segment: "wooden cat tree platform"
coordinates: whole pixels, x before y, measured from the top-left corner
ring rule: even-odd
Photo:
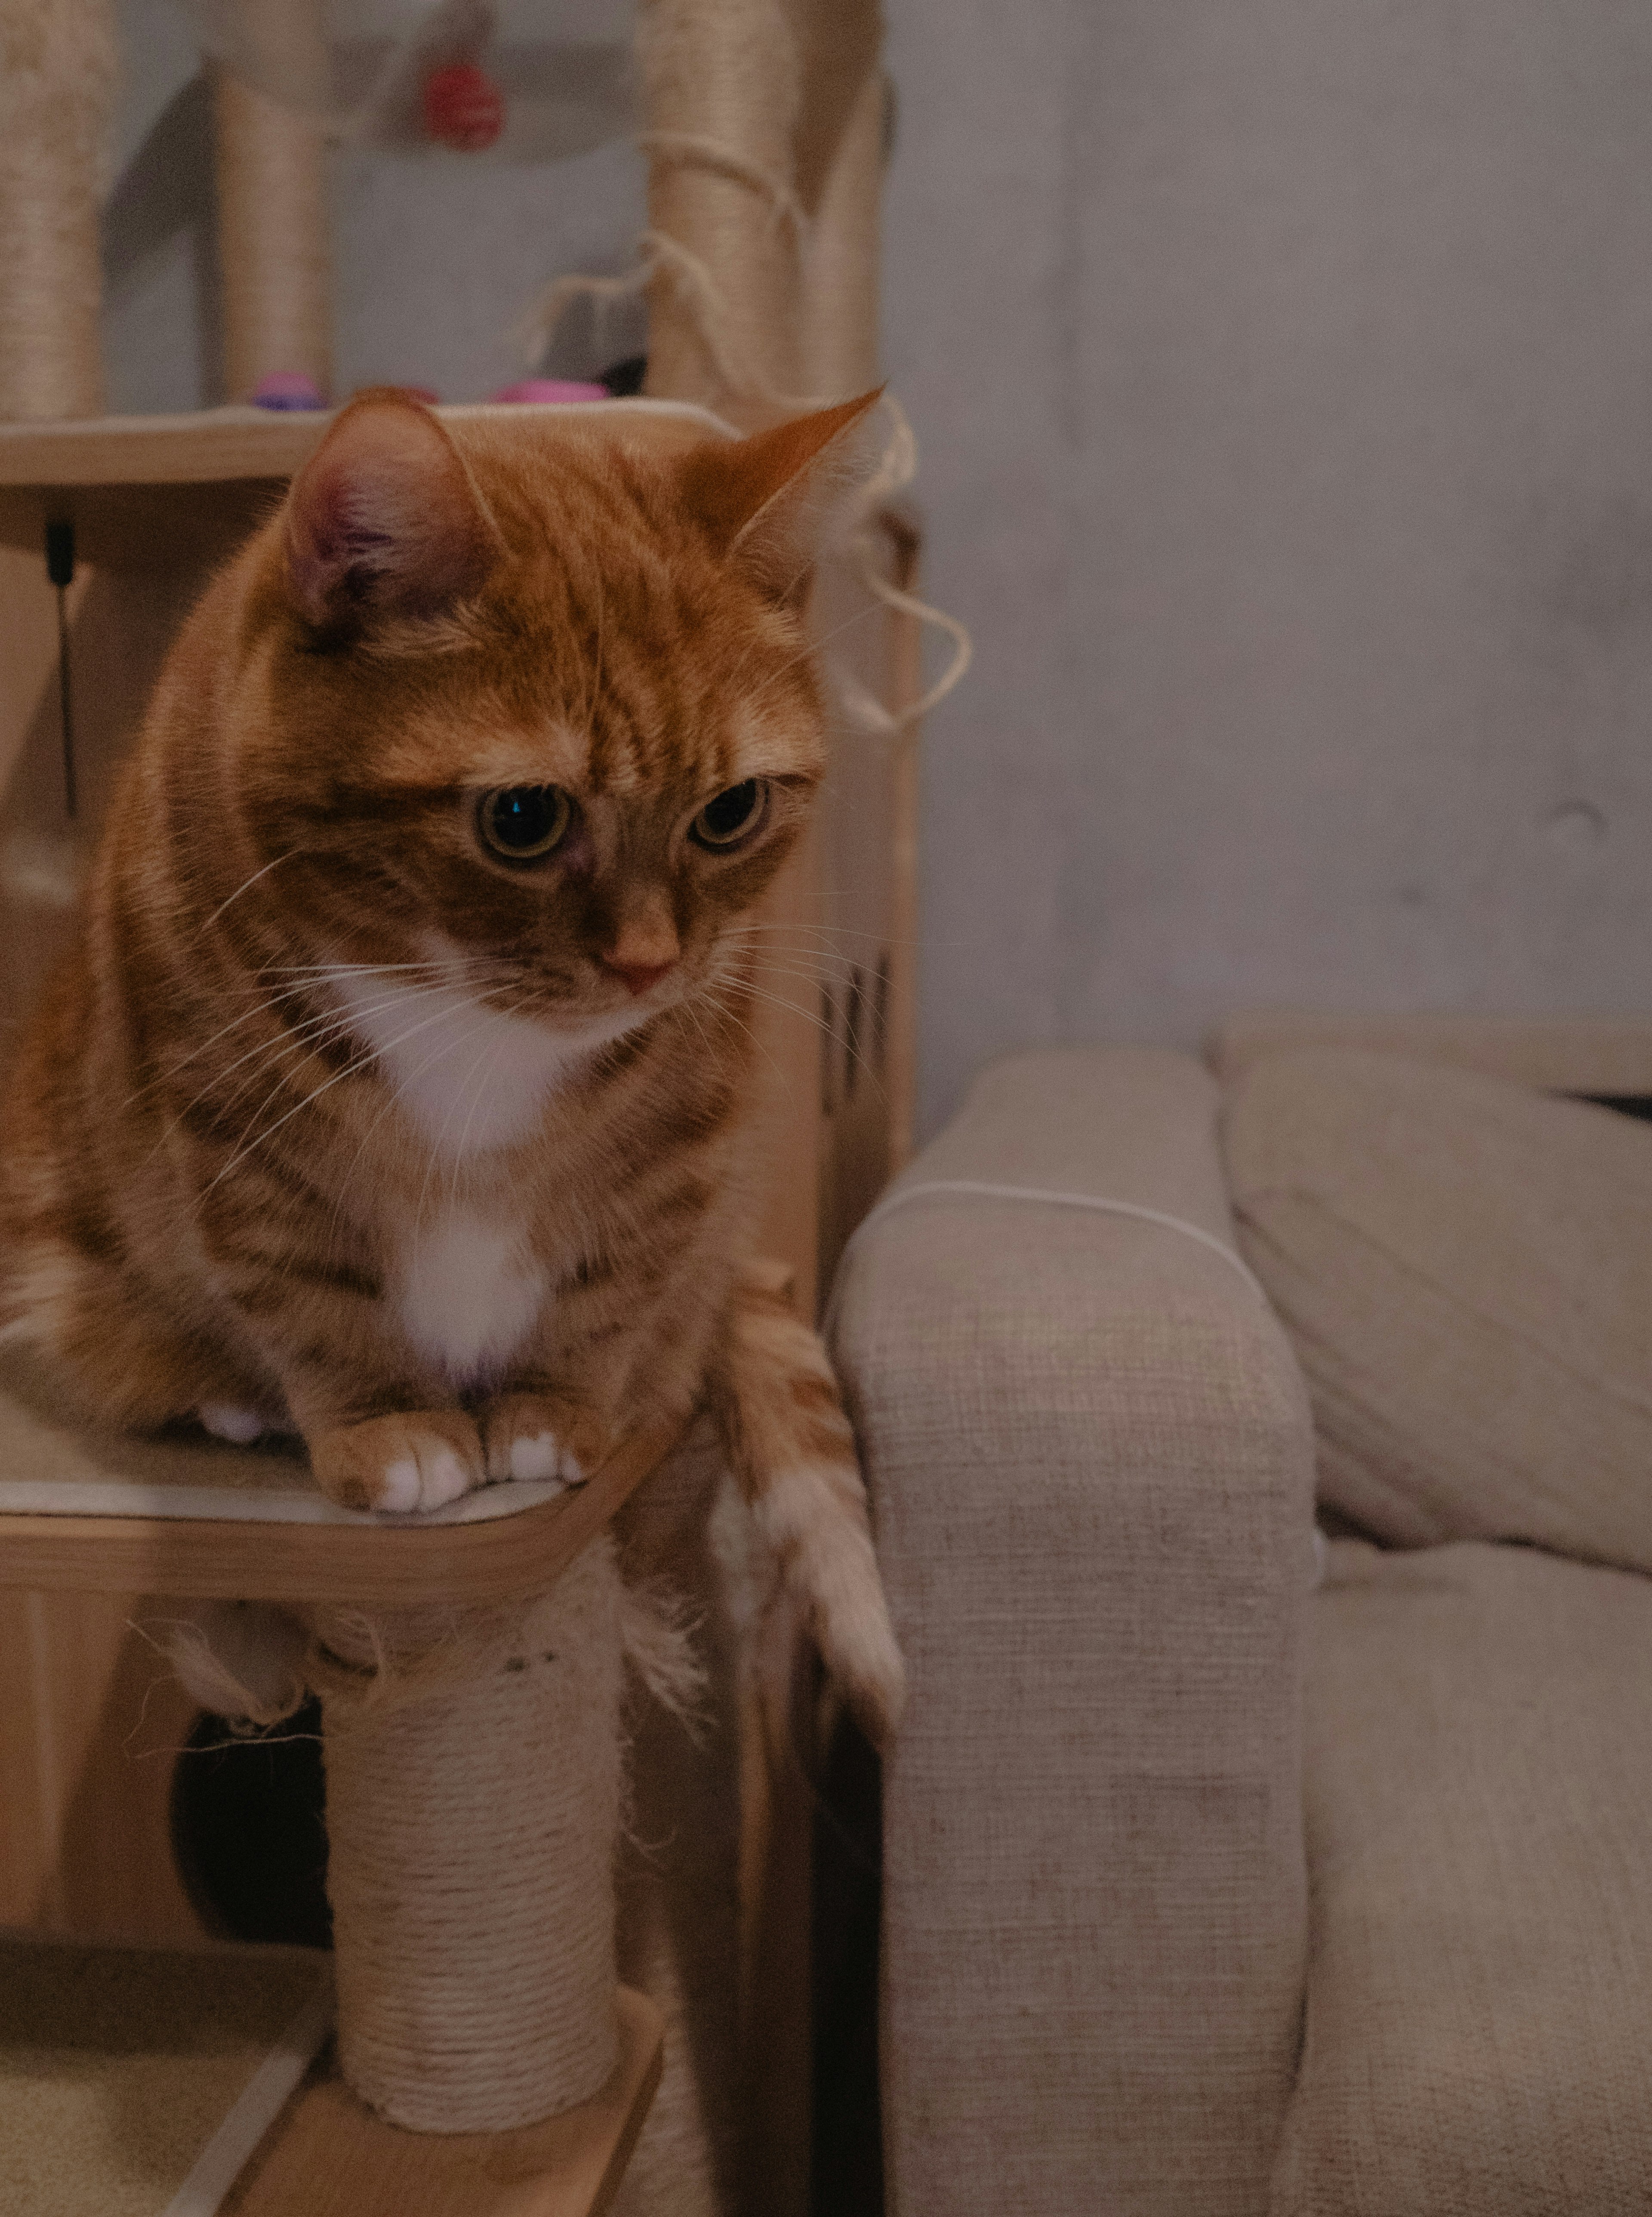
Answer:
[[[0,1384],[0,1471],[31,1475],[0,1478],[0,1592],[14,1607],[21,1595],[163,1593],[180,1599],[260,1599],[404,1613],[422,1608],[506,1604],[548,1590],[676,1442],[681,1426],[659,1427],[628,1440],[582,1489],[547,1499],[539,1486],[503,1487],[472,1498],[492,1513],[466,1520],[393,1525],[344,1516],[319,1498],[296,1457],[89,1437],[62,1419],[13,1361]],[[240,2175],[221,2207],[247,2217],[595,2217],[611,2203],[660,2078],[664,2026],[659,2009],[644,1995],[620,1988],[614,2065],[596,2095],[539,2122],[502,2132],[410,2134],[373,2114],[325,2059],[304,2074],[271,2124],[234,2158]],[[0,2005],[0,2141],[28,2122],[40,2071],[6,2072],[8,2014]],[[113,2179],[94,2174],[63,2205],[89,2213],[119,2206],[109,2188],[130,2186],[123,2165]],[[75,1504],[114,1504],[128,1494],[139,1514],[82,1514]],[[75,2076],[96,2071],[96,2044],[82,2037]],[[111,2086],[130,2066],[119,2041],[109,2047]],[[181,2029],[170,2019],[155,2028],[164,2047]],[[200,1966],[203,1985],[219,1974],[210,1958]],[[71,2162],[86,2170],[86,2144],[77,2140]]]
[[[141,1667],[129,1623],[163,1596],[412,1613],[425,1606],[524,1607],[604,1547],[609,1520],[675,1445],[664,1431],[636,1435],[579,1491],[491,1487],[431,1519],[388,1523],[336,1510],[281,1454],[91,1437],[11,1354],[0,1358],[0,1921],[64,1936],[176,1943],[194,1928],[169,1860],[163,1767],[133,1764],[126,1750],[142,1696],[154,1745],[187,1732],[190,1708]],[[21,369],[0,343],[0,1055],[65,941],[112,782],[171,638],[210,571],[269,509],[330,418],[238,406],[166,419],[99,417],[71,286],[48,340],[77,374],[42,375],[40,346]],[[653,231],[715,277],[719,329],[659,260],[650,289],[650,394],[738,418],[763,413],[762,394],[844,396],[876,382],[877,211],[885,120],[877,6],[768,0],[645,0],[641,33]],[[911,1112],[916,769],[913,747],[835,719],[834,769],[811,837],[777,888],[770,921],[829,955],[804,985],[777,960],[767,1049],[785,1080],[767,1238],[811,1313],[846,1238],[908,1147]],[[611,2203],[661,2075],[663,2025],[654,2002],[621,1989],[613,2065],[596,2093],[541,2122],[489,2133],[408,2131],[373,2114],[324,2061],[305,2075],[220,2207],[264,2217],[592,2217]],[[761,1753],[742,1757],[743,2101],[751,2113],[742,2202],[764,2217],[800,2217],[807,2206],[809,1792],[795,1775],[769,1774]],[[327,376],[324,240],[310,239],[308,300],[256,266],[268,243],[223,174],[224,273],[232,392],[275,367]],[[220,164],[255,153],[295,225],[320,223],[320,147],[306,127],[227,79],[219,84]],[[920,689],[917,625],[860,584],[842,583],[819,628],[844,628],[833,654],[897,722]],[[909,589],[917,555],[913,528],[894,514],[879,519],[876,566],[888,586]],[[52,580],[48,528],[74,549],[71,582]],[[28,213],[0,203],[0,235]],[[77,806],[65,810],[67,739]],[[95,207],[82,229],[95,263]]]

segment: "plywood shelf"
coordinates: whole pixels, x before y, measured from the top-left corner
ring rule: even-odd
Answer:
[[[435,1600],[485,1605],[546,1590],[680,1441],[687,1425],[676,1418],[643,1429],[624,1442],[583,1487],[517,1514],[470,1524],[338,1524],[155,1516],[0,1515],[0,1589],[114,1593],[162,1593],[176,1596],[405,1607]]]
[[[166,566],[175,560],[199,565],[231,550],[279,497],[287,482],[315,449],[333,418],[330,411],[289,411],[236,406],[187,414],[0,424],[0,544],[38,553],[47,520],[73,521],[80,559],[105,568]],[[717,419],[677,403],[630,400],[560,404],[551,409],[532,404],[464,404],[435,409],[443,422],[567,419],[602,412],[700,417],[712,429]]]
[[[77,559],[102,569],[200,565],[229,553],[268,509],[321,438],[331,417],[321,413],[281,412],[244,407],[188,415],[0,424],[0,543],[38,554],[47,521],[69,520],[75,525]]]
[[[194,483],[288,477],[308,457],[331,419],[328,412],[270,411],[250,407],[230,407],[196,413],[149,417],[126,417],[0,424],[0,485],[9,489]]]
[[[0,487],[10,489],[176,485],[289,477],[307,460],[332,420],[332,411],[227,407],[188,413],[0,423]],[[548,410],[539,404],[476,403],[438,405],[433,411],[443,422],[565,421],[606,414],[703,417],[709,426],[717,420],[691,404],[630,399],[558,403]]]

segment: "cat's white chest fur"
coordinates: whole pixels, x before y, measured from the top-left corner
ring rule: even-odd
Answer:
[[[454,1205],[424,1218],[405,1242],[401,1276],[400,1310],[403,1327],[411,1345],[457,1385],[473,1382],[499,1369],[517,1351],[538,1317],[546,1288],[544,1272],[523,1257],[517,1235],[465,1205]]]
[[[465,959],[452,943],[433,933],[428,961],[408,970],[341,964],[328,966],[326,974],[348,1016],[350,1029],[366,1046],[403,1110],[435,1154],[460,1161],[527,1139],[540,1118],[551,1093],[588,1064],[594,1052],[644,1020],[647,1012],[629,1009],[606,1012],[558,1030],[494,1010],[464,985]]]
[[[387,972],[340,966],[330,979],[348,1016],[352,1031],[367,1046],[404,1111],[435,1152],[459,1160],[524,1139],[539,1117],[550,1091],[587,1051],[542,1027],[499,1012],[455,985],[407,982]]]

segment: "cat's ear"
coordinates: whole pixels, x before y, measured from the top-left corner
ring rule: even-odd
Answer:
[[[699,446],[681,466],[682,491],[690,511],[717,547],[778,600],[794,602],[806,586],[820,534],[832,510],[865,473],[865,420],[881,397],[881,387],[848,402],[786,421],[743,440]]]
[[[343,410],[290,488],[286,511],[286,570],[292,599],[306,621],[324,630],[345,633],[369,627],[378,620],[439,615],[481,586],[502,549],[496,526],[447,431],[428,409],[402,393],[389,390],[362,394]]]

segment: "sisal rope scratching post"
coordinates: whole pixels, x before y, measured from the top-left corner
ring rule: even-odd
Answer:
[[[605,1534],[575,1560],[546,1597],[493,1618],[481,1632],[440,1610],[371,1621],[351,1611],[315,1620],[324,1728],[342,2070],[353,2090],[388,2120],[416,2131],[509,2130],[589,2099],[609,2075],[617,2055],[614,1862],[621,1810],[622,1590],[611,1540]]]
[[[262,378],[277,372],[303,373],[325,394],[331,380],[330,278],[324,148],[321,130],[310,115],[281,105],[220,65],[213,71],[219,244],[222,281],[225,390],[231,400],[244,400]],[[270,0],[259,25],[260,35],[280,65],[279,80],[314,86],[316,113],[325,104],[326,49],[320,0]]]
[[[644,0],[638,38],[649,134],[658,145],[650,164],[649,216],[651,238],[689,249],[702,270],[716,273],[716,323],[726,354],[772,390],[792,394],[803,389],[799,342],[799,227],[792,196],[794,137],[802,91],[798,44],[784,0]],[[728,380],[682,287],[681,274],[667,261],[650,282],[648,393],[728,406]],[[726,152],[724,164],[680,158],[681,149],[706,141]]]
[[[105,178],[116,67],[110,0],[0,0],[0,420],[34,421],[99,415],[105,405],[100,335],[99,202]]]
[[[829,11],[816,9],[806,20],[812,39],[807,50],[804,102],[798,128],[798,193],[810,219],[803,244],[801,318],[806,390],[823,395],[849,397],[878,382],[879,221],[890,99],[881,65],[883,28],[878,0],[839,0]]]

